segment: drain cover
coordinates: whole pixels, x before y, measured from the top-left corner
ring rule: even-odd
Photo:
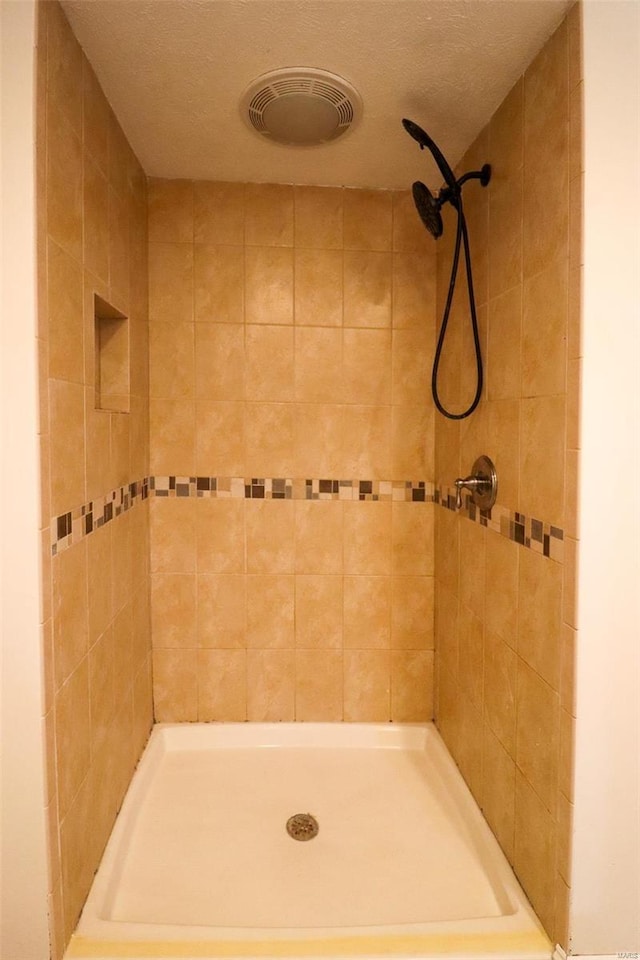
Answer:
[[[299,813],[289,818],[286,824],[287,831],[292,838],[299,841],[307,841],[312,839],[318,834],[319,828],[318,822],[311,814]]]

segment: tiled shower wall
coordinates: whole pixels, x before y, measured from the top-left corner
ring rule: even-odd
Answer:
[[[431,717],[433,654],[433,505],[424,493],[433,476],[433,412],[428,400],[435,300],[435,249],[419,222],[407,193],[309,187],[155,180],[149,183],[150,359],[151,512],[152,618],[155,710],[157,720],[419,720]]]
[[[45,690],[52,957],[60,957],[76,922],[116,814],[152,723],[148,553],[148,505],[138,498],[131,510],[102,525],[113,509],[102,502],[112,491],[148,475],[148,435],[146,182],[142,172],[57,2],[38,5],[37,113],[40,411],[42,502],[43,623]],[[95,409],[94,292],[129,318],[130,413],[116,413]],[[76,517],[64,539],[56,518],[68,514]],[[91,515],[94,531],[82,538],[80,528]],[[51,544],[61,540],[56,556]]]
[[[576,484],[580,358],[579,317],[581,214],[581,86],[579,9],[576,5],[498,110],[460,164],[459,174],[490,161],[494,172],[488,189],[470,181],[464,189],[487,379],[482,402],[472,417],[460,423],[438,417],[436,425],[436,482],[446,489],[456,476],[468,474],[476,457],[485,452],[495,461],[498,477],[498,504],[515,519],[504,535],[438,505],[435,518],[437,693],[437,724],[550,936],[566,945],[571,811],[571,754],[573,734],[573,655],[575,638]],[[454,305],[441,378],[441,398],[456,410],[473,396],[475,371],[464,297]],[[446,296],[454,223],[450,217],[438,253],[438,316]],[[553,531],[551,557],[546,556],[542,528]]]

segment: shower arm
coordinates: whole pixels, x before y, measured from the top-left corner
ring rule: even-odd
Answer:
[[[482,186],[486,186],[489,182],[491,174],[491,168],[489,164],[485,164],[480,170],[468,172],[461,177],[456,182],[456,187],[455,192],[451,186],[442,187],[438,194],[438,203],[441,205],[449,201],[455,207],[461,192],[461,187],[468,181],[472,179],[476,179],[480,180]]]

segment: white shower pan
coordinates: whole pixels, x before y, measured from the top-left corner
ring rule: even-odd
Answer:
[[[219,724],[157,725],[133,779],[66,957],[138,960],[214,958],[426,958],[430,960],[549,960],[552,948],[510,868],[433,725],[357,724]],[[290,816],[310,813],[319,825],[317,836],[303,842],[292,838],[285,827]]]

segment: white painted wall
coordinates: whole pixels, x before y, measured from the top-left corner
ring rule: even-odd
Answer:
[[[42,725],[38,503],[37,401],[35,280],[34,81],[35,6],[33,0],[1,0],[0,5],[0,543],[0,727],[1,749],[0,784],[0,957],[4,960],[45,960],[49,955],[47,921],[47,878],[44,809],[44,783]]]
[[[572,955],[640,951],[639,733],[640,729],[640,89],[640,5],[636,2],[588,0],[584,3],[585,167],[582,435],[580,495],[579,626],[577,672],[577,723],[572,901],[570,917]]]

